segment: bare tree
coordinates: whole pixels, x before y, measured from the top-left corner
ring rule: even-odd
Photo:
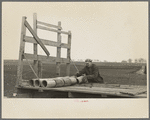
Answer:
[[[135,63],[138,63],[138,61],[139,60],[135,59]]]
[[[132,59],[130,59],[132,58],[128,59],[128,63],[132,63]]]
[[[138,61],[140,63],[144,63],[144,59],[143,58],[139,58]]]

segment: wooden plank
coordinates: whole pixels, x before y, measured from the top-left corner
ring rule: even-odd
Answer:
[[[59,76],[60,76],[60,67],[61,63],[59,62],[57,62],[56,65],[56,75]],[[57,47],[57,59],[60,59],[61,55],[61,47]],[[57,43],[60,44],[61,44],[61,33],[58,33],[57,36]],[[58,26],[61,27],[61,22],[58,22]],[[58,30],[60,30],[59,28]]]
[[[37,60],[51,62],[58,62],[67,63],[70,61],[68,59],[64,58],[57,59],[56,57],[49,56],[49,57],[42,55],[36,55],[32,54],[24,53],[27,58],[28,59],[33,60]],[[24,55],[23,58],[25,59]]]
[[[118,96],[130,96],[130,97],[134,95],[128,94],[122,94],[121,92],[129,91],[128,92],[130,91],[128,90],[122,89],[108,88],[97,88],[91,87],[93,88],[79,87],[70,86],[66,87],[58,88],[53,88],[58,90],[61,89],[61,91],[65,91],[80,92],[85,93],[100,94],[104,94]]]
[[[27,21],[25,21],[25,25],[31,33],[39,45],[40,45],[47,55],[48,57],[50,55],[49,51],[47,49],[43,44],[39,38],[33,30]]]
[[[77,88],[79,87],[75,87],[73,88],[80,89],[89,89],[98,91],[109,92],[111,93],[112,91],[118,94],[120,94],[118,93],[122,94],[135,95],[133,96],[147,92],[147,88],[140,88],[128,89],[114,88],[102,88],[94,87],[90,88],[86,87],[81,87]]]
[[[37,34],[37,14],[35,12],[33,15],[33,29],[36,34]],[[39,76],[37,77],[41,77],[38,75],[38,60],[34,60],[33,62],[34,68],[35,73]],[[33,43],[33,51],[36,56],[38,52],[36,51],[38,51],[37,42],[35,43]]]
[[[87,87],[78,87],[80,86],[76,87],[78,86],[71,87],[73,86],[68,86],[64,88],[67,89],[65,88],[70,89],[79,89],[84,91],[85,90],[86,91],[87,90],[91,91],[89,90],[102,92],[113,93],[119,93],[121,91],[125,91],[121,89],[109,88],[105,88],[91,87],[93,88]]]
[[[66,87],[63,89],[68,89],[70,91],[78,92],[76,91],[84,93],[100,94],[108,95],[121,96],[126,96],[131,97],[134,95],[128,94],[124,94],[120,93],[122,90],[122,92],[126,90],[125,89],[121,90],[123,89],[117,89],[119,90],[112,88],[107,89],[105,88],[97,88],[99,89],[95,88],[97,89],[92,88],[78,87],[80,88],[72,87]],[[137,95],[134,96],[135,98],[136,96]]]
[[[147,93],[147,88],[134,88],[136,89],[131,89],[128,91],[121,91],[121,93],[126,94],[133,95],[137,95],[145,93]]]
[[[62,34],[66,34],[69,35],[69,32],[61,31]]]
[[[120,85],[120,88],[129,89],[142,88],[146,88],[146,86],[143,86],[139,85],[141,86],[137,85]]]
[[[70,92],[84,93],[87,94],[85,93],[92,94],[98,94],[102,95],[102,94],[106,95],[115,96],[125,97],[136,98],[140,98],[138,97],[142,98],[146,98],[146,95],[140,95],[134,96],[126,94],[122,94],[118,93],[116,95],[116,92],[111,91],[113,92],[101,91],[97,91],[90,89],[83,89],[77,88],[79,89],[75,88],[73,87],[75,86],[71,86],[72,88],[65,87],[53,88],[41,88],[39,89],[46,90],[55,91]],[[31,87],[27,86],[23,86],[20,88],[27,89],[32,89],[35,90],[40,88]]]
[[[116,88],[111,88],[97,87],[85,87],[75,86],[72,88],[78,89],[91,90],[102,91],[113,92],[111,91],[115,92],[128,91],[130,91],[130,89],[126,89]],[[70,88],[70,86],[67,87]]]
[[[54,32],[65,34],[69,35],[68,34],[70,33],[63,31],[61,31],[61,29],[56,30],[54,29],[48,28],[43,26],[37,25],[37,28],[40,29],[49,31]]]
[[[66,64],[66,75],[69,76],[70,74],[70,64],[71,54],[70,56],[71,52],[71,31],[67,32],[69,33],[68,38],[68,45],[70,45],[70,48],[67,49],[67,58],[69,59],[69,63]]]
[[[40,38],[40,39],[44,45],[52,46],[56,47],[69,48],[70,48],[71,45],[65,43],[61,43],[61,44],[54,41],[43,39]],[[24,41],[26,42],[33,43],[37,43],[35,39],[34,38],[29,36],[25,36]]]
[[[56,62],[56,75],[59,76],[60,76],[60,67],[61,63],[60,62]]]
[[[38,61],[38,77],[41,78],[42,78],[42,62],[40,61]]]
[[[42,78],[42,62],[37,60],[34,60],[34,65],[36,72],[38,76],[38,77]],[[37,35],[37,15],[35,12],[33,15],[33,29]],[[38,50],[37,43],[38,42],[34,43],[34,54],[37,55],[38,54]]]
[[[83,84],[77,84],[73,86],[78,86],[82,87],[80,86],[87,87],[99,87],[112,88],[119,88],[121,86],[118,84],[108,84],[94,83],[87,84],[81,83]]]
[[[137,97],[141,98],[145,98],[146,95],[147,97],[147,93],[143,93],[145,94],[134,95]]]
[[[43,22],[39,21],[37,21],[37,24],[46,25],[44,26],[53,27],[58,29],[62,29],[62,27],[55,25]]]
[[[91,94],[85,93],[87,94],[75,92],[68,92],[68,98],[101,98],[103,96],[99,94]],[[86,102],[85,99],[84,101]]]
[[[66,76],[69,76],[70,74],[70,64],[71,63],[66,63]],[[70,60],[68,61],[70,62]]]
[[[60,87],[56,88],[41,88],[39,89],[46,90],[53,90],[67,92],[75,92],[86,93],[99,94],[106,94],[106,93],[110,95],[114,94],[115,95],[116,94],[117,96],[116,92],[112,91],[111,92],[103,91],[96,90],[92,89],[88,89],[78,88],[79,89],[72,87]],[[38,89],[36,87],[24,86],[22,86],[22,88],[34,89]]]
[[[22,78],[23,66],[23,56],[22,56],[24,52],[25,46],[25,42],[23,40],[26,33],[26,28],[24,24],[24,23],[26,19],[26,17],[23,17],[22,20],[21,37],[20,39],[20,43],[19,58],[17,70],[17,77],[16,86],[20,86],[22,82]]]
[[[22,94],[17,94],[16,96],[12,96],[12,98],[32,98],[32,94],[30,93],[26,93]]]

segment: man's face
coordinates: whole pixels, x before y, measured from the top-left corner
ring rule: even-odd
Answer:
[[[93,62],[85,62],[85,64],[87,67],[91,67],[92,63]]]

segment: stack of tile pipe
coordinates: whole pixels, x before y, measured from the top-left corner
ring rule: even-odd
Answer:
[[[70,86],[78,83],[82,83],[83,76],[75,78],[74,76],[71,77],[67,76],[66,77],[62,77],[50,78],[45,78],[33,79],[29,80],[29,85],[33,87],[37,87],[52,88],[57,87]]]

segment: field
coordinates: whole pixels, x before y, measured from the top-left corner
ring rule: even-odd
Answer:
[[[146,65],[144,64],[138,64],[130,63],[132,64],[116,63],[95,63],[99,68],[100,73],[101,75],[104,79],[105,83],[109,84],[113,84],[130,85],[147,85],[147,79],[146,75],[140,75],[136,74],[136,71],[140,70],[142,65]],[[16,92],[15,86],[17,77],[17,61],[4,61],[4,96],[11,97],[14,92]],[[57,77],[56,76],[56,72],[55,74],[56,68],[56,67],[55,63],[47,64],[49,63],[43,63],[42,73],[42,77],[45,78]],[[23,79],[29,80],[30,79],[35,78],[35,76],[27,63],[24,63],[23,70]],[[67,65],[63,64],[61,66],[61,75],[59,76],[66,76],[66,66]],[[70,75],[71,76],[75,74],[76,72],[76,70],[73,64],[71,64]],[[83,68],[84,64],[85,63],[79,62],[75,62],[76,65],[79,70]]]

